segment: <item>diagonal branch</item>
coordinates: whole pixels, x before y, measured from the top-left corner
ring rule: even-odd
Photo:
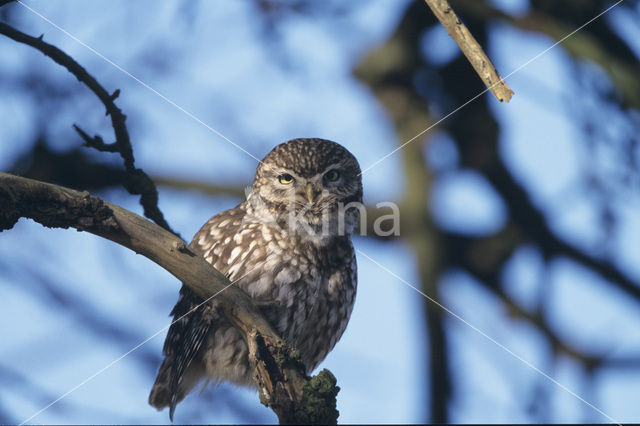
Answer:
[[[143,218],[118,206],[81,192],[55,185],[24,178],[0,172],[0,231],[12,228],[20,217],[30,218],[46,227],[71,228],[88,232],[115,242],[145,256],[168,271],[206,300],[215,297],[222,312],[246,338],[250,351],[249,359],[255,368],[256,383],[259,389],[261,401],[275,412],[283,423],[337,423],[336,396],[339,389],[332,374],[326,370],[312,378],[307,377],[294,349],[281,340],[270,324],[266,321],[250,297],[204,260],[191,251],[183,240]]]
[[[636,108],[640,107],[640,81],[637,77],[638,73],[638,66],[634,59],[633,53],[627,45],[619,39],[618,35],[599,20],[592,23],[582,31],[572,33],[578,25],[584,25],[583,19],[587,16],[593,16],[602,11],[599,6],[599,2],[583,2],[588,11],[584,15],[576,14],[577,19],[563,20],[554,15],[553,11],[545,10],[553,8],[553,2],[548,3],[549,7],[538,7],[521,16],[508,14],[492,6],[490,2],[473,0],[459,0],[456,5],[458,9],[485,21],[496,19],[505,21],[519,29],[546,34],[555,40],[563,40],[562,47],[575,58],[591,60],[602,68],[623,96],[624,102]],[[573,34],[570,38],[565,38],[569,34]]]
[[[118,152],[124,161],[126,171],[124,185],[128,192],[133,195],[140,195],[140,203],[144,210],[145,215],[168,231],[175,233],[166,221],[158,206],[158,192],[154,183],[142,169],[136,168],[129,134],[125,123],[126,117],[114,102],[121,92],[117,89],[112,95],[83,67],[71,57],[57,47],[43,41],[43,36],[37,37],[30,36],[0,21],[0,33],[20,43],[33,47],[65,68],[96,95],[106,108],[106,114],[110,117],[116,140],[113,144],[107,144],[98,136],[92,138],[78,127],[74,126],[84,141],[86,146],[92,147],[100,151],[113,152]]]
[[[476,72],[490,91],[492,92],[499,101],[509,101],[514,93],[498,73],[495,67],[485,53],[482,48],[465,25],[461,21],[446,0],[425,0],[426,3],[457,44]]]

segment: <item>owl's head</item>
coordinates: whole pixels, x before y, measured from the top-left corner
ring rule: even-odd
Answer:
[[[353,155],[341,145],[332,141],[315,138],[293,139],[277,146],[266,155],[257,169],[252,188],[251,197],[258,203],[251,203],[267,211],[261,212],[273,218],[280,226],[288,226],[290,231],[306,233],[318,237],[334,236],[343,233],[350,233],[354,228],[358,215],[358,207],[362,201],[362,184],[359,164]]]

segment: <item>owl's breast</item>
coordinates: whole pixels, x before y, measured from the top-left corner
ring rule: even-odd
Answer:
[[[301,352],[303,361],[310,372],[326,355],[333,347],[345,329],[354,303],[356,287],[355,259],[349,237],[341,237],[329,243],[315,244],[313,240],[302,239],[298,236],[293,237],[277,228],[261,223],[244,221],[230,224],[238,226],[230,236],[227,228],[226,237],[216,238],[204,253],[205,258],[228,277],[232,282],[250,295],[267,319],[284,339]]]
[[[334,346],[344,331],[353,307],[356,289],[355,259],[350,241],[340,241],[324,246],[314,246],[304,242],[288,241],[282,239],[274,238],[266,244],[266,256],[259,276],[251,274],[239,281],[239,285],[252,296],[267,318],[274,326],[283,338],[300,350],[303,360],[309,371],[316,367]]]

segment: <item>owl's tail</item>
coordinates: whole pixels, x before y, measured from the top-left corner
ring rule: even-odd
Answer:
[[[176,404],[184,398],[184,392],[181,396],[179,393],[173,393],[171,389],[171,373],[173,360],[168,357],[164,359],[164,360],[160,368],[155,382],[151,390],[148,401],[150,405],[160,410],[170,405],[170,418],[173,422],[173,412],[174,414]]]
[[[151,390],[148,401],[150,405],[159,410],[169,407],[169,412],[170,420],[173,421],[174,412],[177,404],[182,401],[185,397],[201,379],[204,373],[198,363],[191,363],[185,368],[181,368],[180,364],[175,362],[174,356],[170,355],[165,358],[160,368],[155,382]]]

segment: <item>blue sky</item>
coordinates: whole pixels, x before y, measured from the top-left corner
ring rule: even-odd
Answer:
[[[369,1],[341,20],[292,18],[284,21],[274,50],[267,49],[249,1],[227,2],[222,6],[200,1],[196,14],[176,13],[186,2],[92,2],[31,1],[26,3],[83,42],[255,156],[263,157],[275,144],[298,136],[318,136],[341,142],[367,167],[397,146],[392,124],[369,90],[350,76],[351,67],[368,51],[390,34],[407,2]],[[166,326],[179,286],[178,281],[143,257],[87,234],[45,228],[22,220],[13,230],[0,234],[0,258],[13,269],[0,277],[0,307],[8,319],[1,327],[0,358],[56,398],[127,351],[108,340],[102,341],[54,305],[33,298],[20,285],[34,278],[20,266],[24,259],[39,259],[41,272],[103,316],[144,339]],[[428,346],[424,339],[423,301],[420,295],[360,255],[358,295],[352,318],[343,338],[321,366],[334,372],[342,389],[338,398],[341,422],[419,422],[427,420]],[[564,50],[556,47],[508,79],[517,96],[503,105],[486,95],[477,102],[490,102],[502,126],[501,152],[513,173],[546,212],[558,234],[583,247],[594,248],[598,241],[593,204],[586,195],[565,196],[580,177],[580,132],[563,100],[573,87]],[[41,18],[20,9],[20,28],[64,49],[109,88],[122,90],[118,103],[127,115],[138,165],[151,175],[178,176],[220,183],[250,184],[256,161]],[[553,421],[605,421],[596,412],[452,316],[445,322],[451,337],[452,367],[457,386],[450,417],[453,422],[521,422],[529,420],[524,404],[535,384],[550,391]],[[538,252],[524,248],[510,261],[507,290],[526,306],[531,305],[542,280],[553,294],[550,312],[554,327],[578,345],[601,346],[616,354],[638,354],[640,319],[636,306],[619,295],[601,294],[606,290],[599,278],[568,261],[558,260],[545,269]],[[153,378],[136,363],[134,352],[34,419],[37,423],[167,423],[168,413],[157,413],[145,403]],[[441,279],[445,306],[578,394],[585,390],[586,377],[572,360],[551,361],[544,339],[528,324],[511,320],[501,304],[461,272],[453,271]],[[442,226],[472,234],[487,234],[499,228],[505,220],[504,206],[489,184],[474,172],[444,173],[432,193],[434,217]],[[59,100],[47,132],[56,148],[67,149],[81,144],[71,129],[72,122],[106,136],[111,134],[100,104],[85,90],[67,99]],[[0,170],[8,166],[35,137],[33,99],[5,88],[0,105]],[[160,206],[172,226],[188,239],[212,215],[240,201],[160,189]],[[596,377],[596,392],[583,396],[618,421],[638,420],[638,407],[628,396],[640,392],[639,374],[607,372]],[[495,49],[489,53],[505,76],[552,44],[552,40],[497,25],[492,34]],[[31,49],[0,38],[0,75],[7,80],[27,69],[53,78],[61,86],[77,84],[68,73]],[[364,174],[365,200],[369,203],[398,199],[405,183],[399,155],[392,156]],[[640,238],[639,198],[630,197],[618,207],[626,214],[613,256],[630,274],[640,277],[640,253],[634,248]],[[354,245],[415,287],[419,284],[412,252],[400,243],[382,244],[357,237]],[[225,423],[242,421],[232,407],[219,403],[198,412],[198,395],[191,395],[176,411],[176,421]],[[45,405],[31,395],[0,388],[0,401],[18,423]],[[272,413],[258,403],[256,392],[224,385],[217,391],[240,402],[259,421],[276,421]],[[456,162],[444,137],[430,148],[429,161],[436,165]],[[100,194],[108,200],[140,213],[136,199],[114,190]],[[163,333],[146,344],[159,355],[164,337]],[[442,29],[429,36],[424,43],[447,40]],[[526,8],[526,2],[496,2],[504,8]],[[442,60],[455,52],[443,44]]]

